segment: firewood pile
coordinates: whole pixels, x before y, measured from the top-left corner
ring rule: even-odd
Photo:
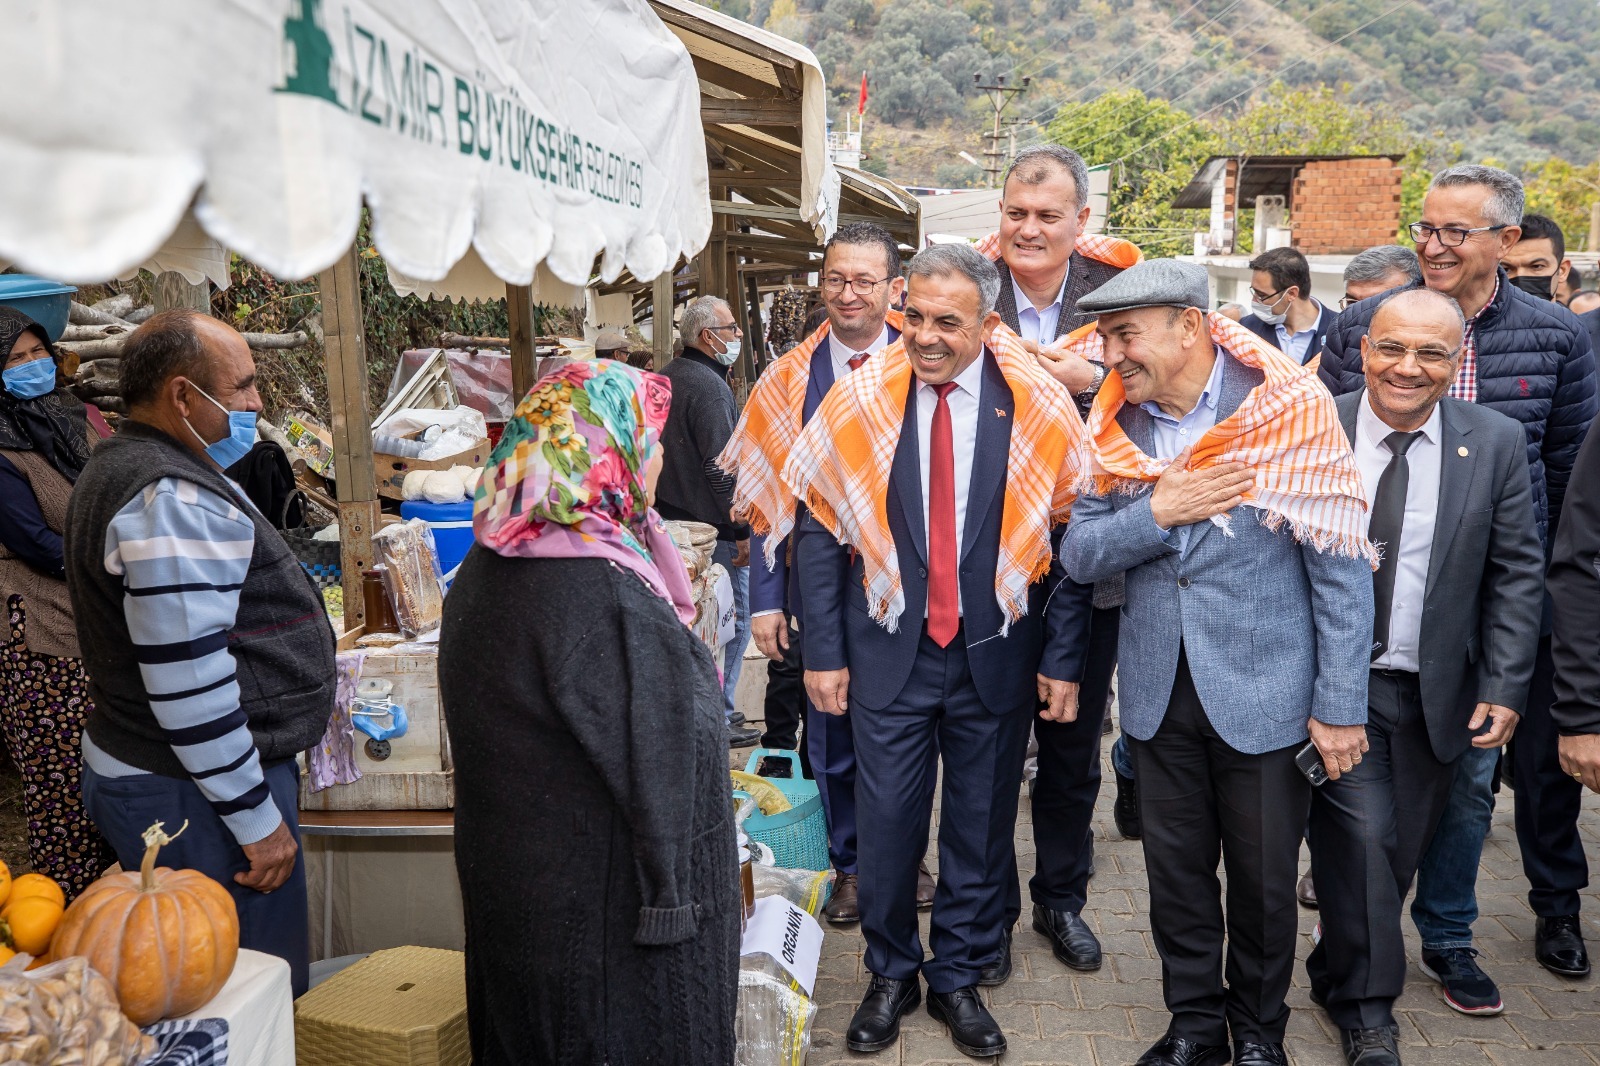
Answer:
[[[120,391],[120,359],[129,334],[155,313],[154,305],[135,306],[133,296],[121,293],[89,306],[73,301],[70,308],[69,323],[57,345],[64,354],[63,370],[71,380],[70,389],[81,399],[105,411],[126,414]],[[252,351],[304,348],[310,339],[305,330],[286,333],[241,333]]]

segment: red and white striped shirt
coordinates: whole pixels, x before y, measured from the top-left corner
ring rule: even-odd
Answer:
[[[1497,273],[1496,285],[1488,302],[1467,321],[1462,348],[1462,356],[1457,376],[1449,391],[1450,397],[1474,403],[1478,402],[1478,392],[1476,326],[1480,318],[1495,301],[1500,290],[1501,281]]]

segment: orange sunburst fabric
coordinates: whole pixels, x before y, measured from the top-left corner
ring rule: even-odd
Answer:
[[[734,512],[756,532],[766,536],[765,556],[769,570],[775,567],[777,550],[794,525],[797,498],[782,481],[781,473],[802,430],[803,410],[811,373],[813,354],[823,347],[831,329],[827,321],[777,361],[756,382],[731,439],[717,458],[718,467],[735,477]],[[886,323],[897,331],[904,331],[903,315],[897,309],[888,310]]]
[[[1075,250],[1086,257],[1114,266],[1125,269],[1142,261],[1142,253],[1136,245],[1125,240],[1100,234],[1081,234],[1075,244]],[[993,262],[1001,258],[999,233],[996,231],[978,240],[974,245],[975,249]]]
[[[1241,461],[1255,476],[1255,487],[1244,503],[1263,511],[1262,523],[1273,530],[1287,523],[1296,539],[1320,551],[1365,558],[1376,569],[1379,555],[1366,537],[1366,505],[1359,470],[1330,392],[1317,380],[1316,365],[1301,366],[1223,315],[1207,315],[1212,342],[1266,377],[1235,411],[1201,436],[1194,446],[1189,466],[1200,470],[1225,461]],[[1079,492],[1132,491],[1157,479],[1169,463],[1147,456],[1132,443],[1115,418],[1126,399],[1121,378],[1116,372],[1107,376],[1088,417]],[[1219,515],[1211,520],[1227,533],[1228,515]],[[1092,334],[1076,342],[1081,347],[1099,339]]]
[[[835,386],[795,444],[783,473],[783,480],[831,533],[861,553],[870,616],[893,632],[906,607],[896,549],[886,513],[891,473],[914,376],[902,343],[896,342]],[[1050,568],[1050,530],[1068,518],[1079,473],[1083,424],[1069,395],[1024,348],[1018,336],[1002,324],[985,338],[1014,399],[995,593],[1008,625],[1027,613],[1027,587]]]

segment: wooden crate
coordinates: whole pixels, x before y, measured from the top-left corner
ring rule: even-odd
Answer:
[[[442,459],[426,460],[397,456],[379,452],[374,454],[374,466],[377,491],[381,496],[399,501],[404,498],[401,490],[406,474],[413,471],[426,471],[447,470],[456,466],[482,467],[489,456],[492,444],[485,438],[472,447]]]
[[[393,682],[392,700],[406,709],[409,722],[406,735],[390,741],[390,757],[375,761],[366,750],[367,735],[358,731],[354,735],[356,764],[363,776],[349,785],[335,785],[316,793],[309,792],[308,777],[302,777],[300,804],[302,810],[446,810],[454,807],[453,766],[438,693],[437,654],[401,653],[386,649],[370,649],[365,655],[363,678],[383,678]]]

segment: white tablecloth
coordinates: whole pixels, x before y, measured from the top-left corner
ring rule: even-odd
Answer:
[[[193,1042],[184,1050],[150,1060],[150,1066],[200,1061],[217,1066],[293,1066],[295,1059],[293,1004],[289,965],[278,957],[248,950],[240,950],[234,972],[214,999],[196,1011],[145,1029],[164,1041],[181,1028],[216,1033],[218,1026],[193,1025],[215,1019],[226,1024],[225,1053],[220,1043],[213,1054],[196,1048]]]

